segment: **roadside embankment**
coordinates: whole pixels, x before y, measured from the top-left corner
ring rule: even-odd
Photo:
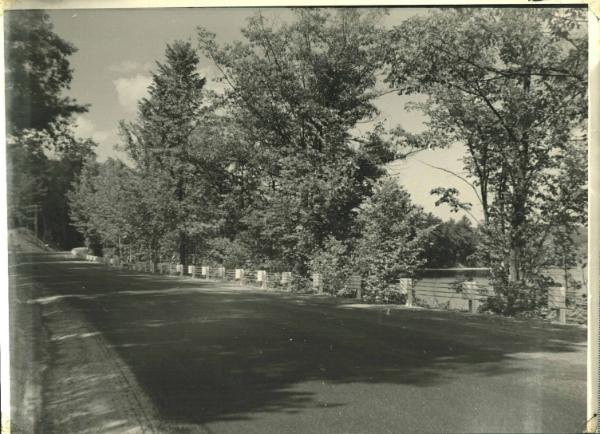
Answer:
[[[49,434],[114,432],[125,433],[151,433],[158,432],[154,408],[139,387],[134,376],[118,354],[76,308],[70,300],[34,281],[32,276],[50,273],[51,264],[41,262],[33,266],[26,261],[29,255],[25,254],[12,266],[10,290],[11,298],[11,347],[12,433],[34,434],[39,433]],[[67,275],[60,278],[70,281]]]
[[[11,275],[11,283],[9,287],[10,313],[9,312],[10,343],[11,395],[11,433],[16,434],[29,434],[42,432],[42,419],[41,410],[43,406],[42,398],[43,377],[47,361],[47,348],[48,332],[42,321],[41,306],[28,302],[36,297],[39,287],[30,282],[19,279]]]

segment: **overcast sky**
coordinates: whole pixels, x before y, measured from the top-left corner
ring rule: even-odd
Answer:
[[[89,112],[77,117],[77,133],[83,137],[92,137],[99,145],[97,152],[100,160],[121,156],[113,148],[118,141],[117,128],[119,120],[131,120],[135,118],[138,99],[145,96],[156,61],[163,61],[165,45],[179,39],[189,40],[196,46],[196,26],[202,26],[215,33],[219,42],[228,42],[242,38],[240,31],[247,17],[257,10],[253,8],[155,8],[151,9],[129,9],[57,10],[49,11],[56,33],[76,46],[79,51],[69,59],[75,72],[69,94],[82,103],[90,104]],[[461,172],[463,149],[458,146],[450,149],[420,152],[408,160],[392,164],[391,170],[411,194],[415,202],[442,218],[461,217],[450,212],[447,206],[434,207],[435,198],[428,193],[433,188],[439,186],[459,188],[464,199],[476,205],[477,200],[468,186],[451,175],[427,166],[423,162]],[[422,131],[424,118],[418,113],[405,111],[404,105],[410,98],[388,93],[376,102],[388,127],[400,124],[409,131]],[[398,8],[392,10],[384,23],[390,27],[415,14],[424,13],[424,9]],[[208,78],[208,86],[221,86],[212,80],[217,76],[217,71],[207,59],[201,57],[200,72]],[[273,19],[285,21],[291,13],[285,8],[262,8],[263,13]],[[474,215],[481,216],[480,208],[475,207]]]

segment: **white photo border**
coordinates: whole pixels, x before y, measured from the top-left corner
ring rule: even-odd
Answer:
[[[284,0],[125,0],[0,0],[1,11],[19,9],[122,9],[145,8],[214,7],[290,7],[296,6],[323,7],[363,6],[368,7],[422,7],[471,6],[475,7],[514,6],[540,7],[545,6],[588,6],[588,57],[589,61],[588,88],[588,278],[587,400],[587,423],[586,432],[597,432],[599,368],[598,360],[600,343],[599,327],[600,251],[600,0],[579,1],[575,0],[529,0],[479,1],[463,0],[409,1],[379,0],[372,2],[361,0],[298,0],[294,1]],[[0,220],[5,223],[0,225],[0,352],[1,370],[0,383],[5,385],[1,396],[2,434],[10,432],[10,368],[8,284],[8,242],[6,192],[6,133],[5,122],[1,121],[0,127]],[[0,44],[0,69],[4,73],[4,44]],[[0,92],[0,113],[5,114],[4,92]],[[4,36],[4,22],[0,19],[0,30]]]

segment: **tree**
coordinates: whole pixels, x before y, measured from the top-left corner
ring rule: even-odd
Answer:
[[[102,248],[114,248],[116,254],[120,256],[123,254],[123,244],[134,232],[130,224],[131,208],[136,202],[134,192],[131,187],[133,172],[120,161],[109,159],[102,164],[91,160],[84,166],[81,176],[73,185],[69,193],[70,217],[75,226],[85,238],[87,246],[91,248],[96,254],[102,254]]]
[[[87,161],[95,158],[95,143],[89,139],[81,140],[75,138],[66,123],[51,126],[52,132],[28,129],[7,137],[7,185],[9,226],[14,227],[24,226],[32,228],[45,242],[57,245],[62,248],[70,248],[80,244],[82,238],[69,223],[69,211],[66,195],[72,183],[79,175],[83,166]]]
[[[6,26],[5,51],[6,55],[7,151],[9,225],[31,227],[48,243],[57,244],[62,248],[69,248],[79,244],[81,240],[79,235],[69,223],[66,194],[73,180],[77,178],[85,161],[94,157],[94,143],[90,140],[76,140],[68,124],[72,114],[86,111],[86,107],[63,95],[68,88],[73,75],[67,58],[77,50],[53,32],[48,15],[41,11],[9,11],[6,15]]]
[[[55,242],[63,249],[81,245],[82,237],[70,223],[70,210],[67,196],[72,185],[80,176],[83,166],[89,161],[94,161],[96,157],[94,150],[97,144],[90,139],[79,140],[73,137],[68,131],[64,136],[53,138],[53,155],[47,160],[47,181],[45,187],[46,191],[41,204],[43,231],[46,238]]]
[[[477,232],[472,226],[471,221],[464,217],[458,221],[451,219],[449,221],[438,223],[430,233],[423,252],[423,257],[426,261],[426,266],[432,268],[439,268],[474,265],[474,256],[478,249],[479,239]]]
[[[156,264],[161,256],[171,255],[164,250],[165,235],[174,216],[169,197],[155,192],[165,191],[161,178],[141,176],[138,172],[117,160],[109,159],[101,164],[91,160],[84,168],[82,174],[69,193],[70,217],[76,227],[85,237],[87,245],[98,254],[114,254],[120,256],[131,256],[141,260],[151,260]]]
[[[384,180],[373,196],[366,201],[361,210],[359,217],[361,231],[355,252],[355,264],[366,279],[366,292],[368,299],[380,295],[392,302],[398,297],[397,291],[391,287],[399,278],[412,276],[416,270],[425,263],[422,254],[430,232],[434,228],[431,217],[424,213],[422,209],[411,202],[409,194],[393,180]]]
[[[348,287],[348,283],[352,274],[356,272],[351,247],[348,242],[342,242],[330,236],[325,242],[322,248],[313,253],[310,263],[310,268],[313,273],[319,273],[322,277],[324,285],[324,290],[335,295],[355,296]]]
[[[274,28],[260,13],[251,18],[243,32],[246,41],[220,47],[214,42],[214,35],[199,29],[200,49],[216,64],[229,88],[226,94],[227,108],[238,124],[244,148],[251,150],[243,164],[234,166],[237,174],[242,167],[249,167],[252,178],[243,178],[254,190],[250,201],[244,200],[245,211],[240,219],[241,238],[264,263],[306,274],[311,254],[321,248],[330,236],[342,241],[351,237],[358,207],[372,192],[374,181],[384,174],[380,164],[394,157],[388,142],[382,139],[382,128],[374,128],[367,134],[359,137],[354,129],[358,122],[371,120],[377,113],[373,100],[378,94],[375,88],[377,73],[381,65],[380,41],[383,34],[379,22],[383,12],[379,10],[365,12],[355,9],[326,10],[309,8],[294,10],[295,21]]]
[[[186,266],[192,237],[201,235],[205,229],[204,225],[209,223],[213,190],[209,160],[202,155],[203,148],[194,140],[195,132],[198,128],[202,110],[202,90],[206,81],[197,72],[199,58],[189,43],[178,41],[166,48],[166,62],[158,65],[158,71],[153,74],[153,80],[149,90],[149,97],[139,102],[138,119],[136,123],[122,123],[121,128],[126,150],[144,179],[160,179],[161,190],[152,192],[156,195],[164,195],[169,198],[173,212],[171,220],[164,225],[165,231],[160,238],[172,236],[176,239],[177,249],[180,263]]]
[[[86,111],[86,107],[78,104],[71,98],[63,96],[62,92],[67,89],[72,78],[72,71],[69,64],[68,57],[77,51],[75,47],[55,34],[47,13],[43,11],[18,11],[14,10],[5,12],[5,56],[6,109],[7,134],[15,134],[25,129],[45,130],[56,121],[68,118],[72,114]]]
[[[43,151],[39,136],[32,130],[28,133],[17,137],[13,136],[7,138],[7,187],[8,220],[9,227],[31,227],[33,222],[33,229],[37,232],[39,226],[34,226],[38,223],[33,221],[33,214],[38,212],[47,193],[48,175],[48,160]]]
[[[442,147],[458,142],[467,148],[464,168],[476,191],[484,211],[484,243],[498,279],[503,283],[533,281],[544,261],[543,247],[557,228],[583,223],[586,211],[584,142],[581,135],[585,131],[587,68],[587,39],[580,11],[559,9],[508,9],[445,9],[405,22],[390,32],[387,81],[401,93],[423,93],[428,95],[427,102],[411,105],[427,114],[429,130],[412,142],[427,147]],[[456,194],[440,189],[456,206]]]

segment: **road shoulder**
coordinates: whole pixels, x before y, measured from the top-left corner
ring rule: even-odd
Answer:
[[[109,432],[132,433],[150,433],[159,432],[155,408],[142,391],[132,373],[113,348],[108,345],[103,336],[86,321],[80,312],[66,300],[56,299],[51,302],[43,305],[42,316],[48,331],[47,349],[48,353],[48,368],[44,377],[43,398],[44,404],[43,415],[43,433],[94,433]]]

